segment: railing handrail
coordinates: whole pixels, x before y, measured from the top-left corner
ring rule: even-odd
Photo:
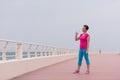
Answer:
[[[17,43],[26,44],[37,45],[41,45],[45,46],[47,44],[40,44],[28,42],[19,41],[11,40],[4,39],[0,39],[0,43],[1,41],[4,42],[8,42]],[[56,46],[51,45],[47,45],[47,46],[56,47]]]
[[[27,42],[19,41],[12,40],[4,39],[0,39],[0,42],[10,42],[15,43],[28,44],[41,46],[45,46],[57,48],[61,48],[61,47],[59,47],[51,45],[46,44],[42,44],[38,43],[40,44],[36,43]],[[62,48],[63,49],[71,49],[69,48]]]

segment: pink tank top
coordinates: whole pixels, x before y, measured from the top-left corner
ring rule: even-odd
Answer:
[[[87,39],[89,35],[87,32],[86,34],[82,35],[84,34],[80,34],[80,49],[87,49]]]

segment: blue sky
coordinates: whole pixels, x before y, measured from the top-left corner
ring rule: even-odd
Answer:
[[[120,26],[120,8],[120,1],[118,0],[0,0],[0,38],[3,39],[7,39],[21,41],[29,42],[40,43],[58,46],[58,47],[77,48],[79,47],[79,42],[75,42],[74,39],[74,34],[77,30],[80,34],[81,33],[81,29],[83,24],[88,24],[90,28],[89,32],[91,36],[91,44],[90,49],[93,50],[98,50],[100,49],[106,51],[120,51],[120,30],[119,32]]]

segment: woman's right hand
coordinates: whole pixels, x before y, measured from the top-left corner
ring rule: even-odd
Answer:
[[[78,32],[74,33],[77,35],[78,35]]]
[[[76,32],[75,35],[75,41],[77,41],[81,38],[79,36],[78,38],[78,34],[80,33]]]

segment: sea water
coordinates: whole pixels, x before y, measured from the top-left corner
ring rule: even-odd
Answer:
[[[16,52],[6,52],[6,60],[11,60],[16,59]],[[48,56],[52,55],[52,52],[37,52],[37,57],[44,56]],[[28,58],[27,52],[23,52],[23,56],[21,57],[25,58]],[[35,57],[35,52],[30,52],[30,58]],[[2,52],[0,52],[0,60],[3,60],[2,56]]]

